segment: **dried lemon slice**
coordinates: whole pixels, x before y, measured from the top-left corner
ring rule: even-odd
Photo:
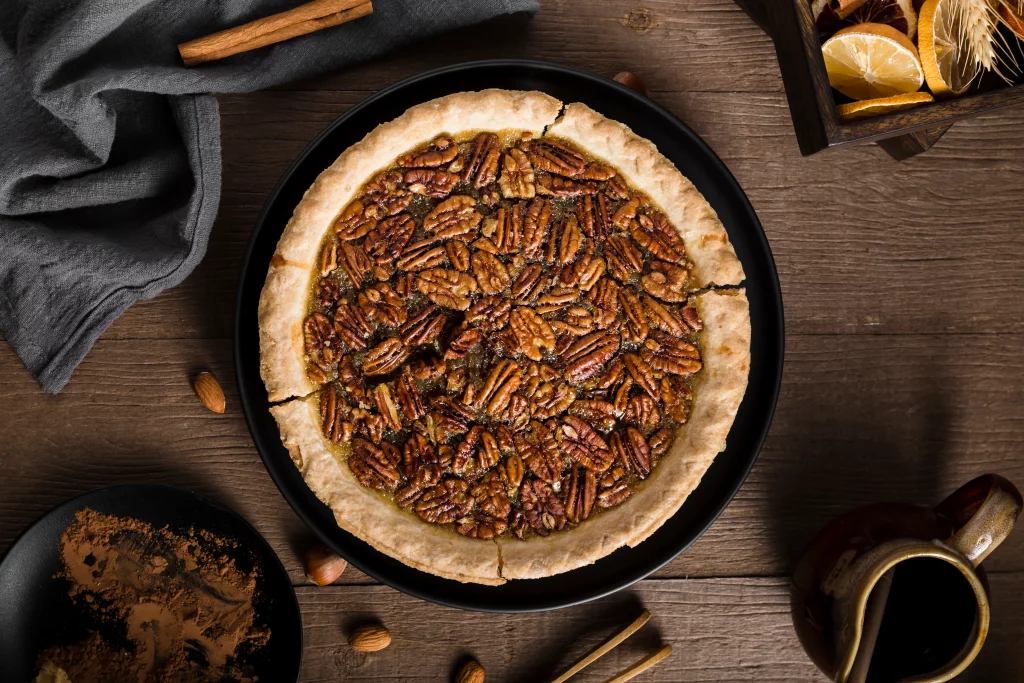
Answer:
[[[934,98],[928,92],[917,92],[897,95],[889,97],[864,100],[837,106],[837,110],[840,120],[845,122],[908,109],[923,103],[933,102]]]
[[[872,99],[913,92],[920,90],[925,78],[918,52],[909,38],[903,33],[887,25],[872,23],[867,23],[849,27],[838,32],[821,46],[830,83],[836,90],[856,100]]]
[[[980,66],[958,42],[958,36],[962,33],[961,16],[952,0],[928,0],[921,8],[919,27],[919,43],[921,60],[928,87],[937,98],[960,96],[967,90],[980,71]]]

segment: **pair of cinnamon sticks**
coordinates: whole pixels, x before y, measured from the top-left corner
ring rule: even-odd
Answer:
[[[555,679],[550,683],[564,683],[595,661],[619,645],[642,627],[649,620],[651,615],[647,609],[640,616],[624,629],[589,654]],[[605,683],[625,683],[649,669],[668,656],[672,650],[671,645],[666,645],[659,650],[649,655],[619,674],[610,679]]]
[[[373,10],[371,0],[313,0],[296,8],[180,44],[178,49],[185,66],[193,66],[272,44],[310,33],[324,28],[341,24],[371,14]]]

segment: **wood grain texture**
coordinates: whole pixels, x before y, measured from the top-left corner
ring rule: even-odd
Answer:
[[[747,578],[676,581],[649,580],[599,602],[542,614],[500,615],[464,612],[425,603],[382,587],[302,588],[297,591],[302,609],[306,650],[302,680],[310,683],[334,681],[451,681],[459,663],[472,656],[485,667],[488,683],[534,683],[548,680],[628,623],[646,607],[654,616],[644,628],[578,676],[580,681],[603,681],[665,644],[673,645],[672,655],[638,679],[646,683],[739,682],[794,683],[827,681],[803,654],[791,625],[788,580]],[[1024,637],[1024,573],[991,575],[991,592],[998,605],[993,611],[992,634],[979,657],[958,681],[971,682],[1018,681],[1024,673],[1024,659],[1015,649]],[[349,630],[370,617],[381,620],[392,632],[392,646],[380,652],[366,655],[349,649],[343,640]]]
[[[875,146],[858,146],[806,159],[799,154],[782,94],[652,92],[652,97],[669,108],[707,140],[735,174],[758,213],[773,248],[783,287],[789,333],[801,334],[891,334],[927,331],[957,333],[1024,331],[1024,309],[1014,303],[1024,278],[1018,265],[1024,255],[1021,206],[1024,187],[1024,140],[1016,133],[1024,124],[1024,109],[1014,109],[973,119],[955,127],[926,155],[899,164]],[[221,210],[205,260],[184,284],[154,300],[136,304],[107,334],[107,338],[230,337],[233,318],[235,284],[245,244],[263,202],[294,157],[330,122],[370,93],[347,91],[270,92],[220,98],[224,123],[224,185]]]
[[[784,576],[815,531],[828,520],[854,506],[887,499],[931,505],[975,475],[994,470],[1017,482],[1024,481],[1024,412],[1024,335],[1019,334],[931,335],[790,335],[783,388],[770,436],[750,477],[722,516],[692,548],[659,572],[658,576]],[[122,481],[154,481],[184,485],[220,499],[250,519],[278,551],[295,582],[305,582],[298,556],[313,537],[292,513],[263,468],[245,427],[232,374],[228,341],[158,340],[104,340],[91,352],[61,395],[50,397],[39,393],[24,370],[0,374],[0,415],[4,415],[4,457],[0,459],[0,552],[25,525],[54,505],[89,489]],[[192,376],[203,368],[215,373],[225,389],[227,409],[224,415],[213,414],[200,404],[191,387]],[[995,570],[1024,571],[1024,534],[1017,533],[987,563]],[[0,361],[6,368],[16,364],[12,352],[3,346]],[[350,569],[343,580],[367,580]]]
[[[220,97],[224,158],[222,203],[204,262],[181,286],[134,306],[108,330],[59,396],[44,396],[7,346],[0,344],[0,554],[33,519],[78,493],[112,483],[151,481],[186,485],[232,506],[254,523],[278,553],[298,587],[306,632],[305,681],[448,681],[465,656],[479,657],[492,681],[537,681],[567,665],[649,606],[656,620],[582,680],[603,680],[667,642],[676,649],[641,681],[823,681],[797,646],[789,619],[786,575],[819,526],[852,506],[886,499],[932,504],[976,474],[992,470],[1024,484],[1024,311],[1019,304],[1024,256],[1024,109],[1009,109],[958,123],[926,155],[898,164],[873,145],[801,158],[771,41],[732,0],[595,1],[545,0],[535,21],[502,20],[415,45],[379,61],[268,92]],[[338,585],[318,590],[306,583],[299,557],[314,538],[282,499],[255,451],[241,414],[232,368],[231,345],[236,280],[253,223],[275,182],[307,143],[340,114],[382,87],[430,68],[470,59],[514,56],[547,59],[601,72],[637,71],[656,99],[693,127],[726,162],[750,197],[772,244],[783,287],[788,333],[784,384],[771,434],[755,468],[726,512],[691,548],[649,580],[607,600],[550,614],[506,616],[465,613],[432,606],[381,587],[350,566]],[[1024,678],[1024,531],[1018,531],[991,557],[994,615],[992,638],[965,680],[1010,682]],[[395,632],[395,645],[375,655],[354,654],[343,642],[348,628],[373,614]],[[212,370],[226,390],[226,413],[211,414],[196,399],[190,383],[199,370]]]

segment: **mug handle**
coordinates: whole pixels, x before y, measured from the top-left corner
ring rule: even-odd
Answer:
[[[934,510],[937,516],[950,523],[956,532],[944,543],[965,556],[976,568],[1007,537],[1024,505],[1021,494],[1011,482],[999,475],[987,474],[970,481],[941,502]]]

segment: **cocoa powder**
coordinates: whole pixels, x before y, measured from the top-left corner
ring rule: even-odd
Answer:
[[[60,550],[64,566],[61,576],[70,582],[70,595],[76,606],[89,613],[89,621],[103,626],[92,630],[87,638],[71,645],[50,648],[40,656],[39,666],[51,674],[42,673],[36,681],[69,680],[73,683],[152,683],[235,681],[251,682],[256,680],[245,664],[246,655],[267,642],[270,631],[255,625],[256,570],[242,570],[232,558],[237,543],[200,529],[178,534],[167,528],[157,529],[139,520],[109,515],[87,509],[79,512],[61,537]],[[55,669],[62,669],[67,679],[52,676]]]

